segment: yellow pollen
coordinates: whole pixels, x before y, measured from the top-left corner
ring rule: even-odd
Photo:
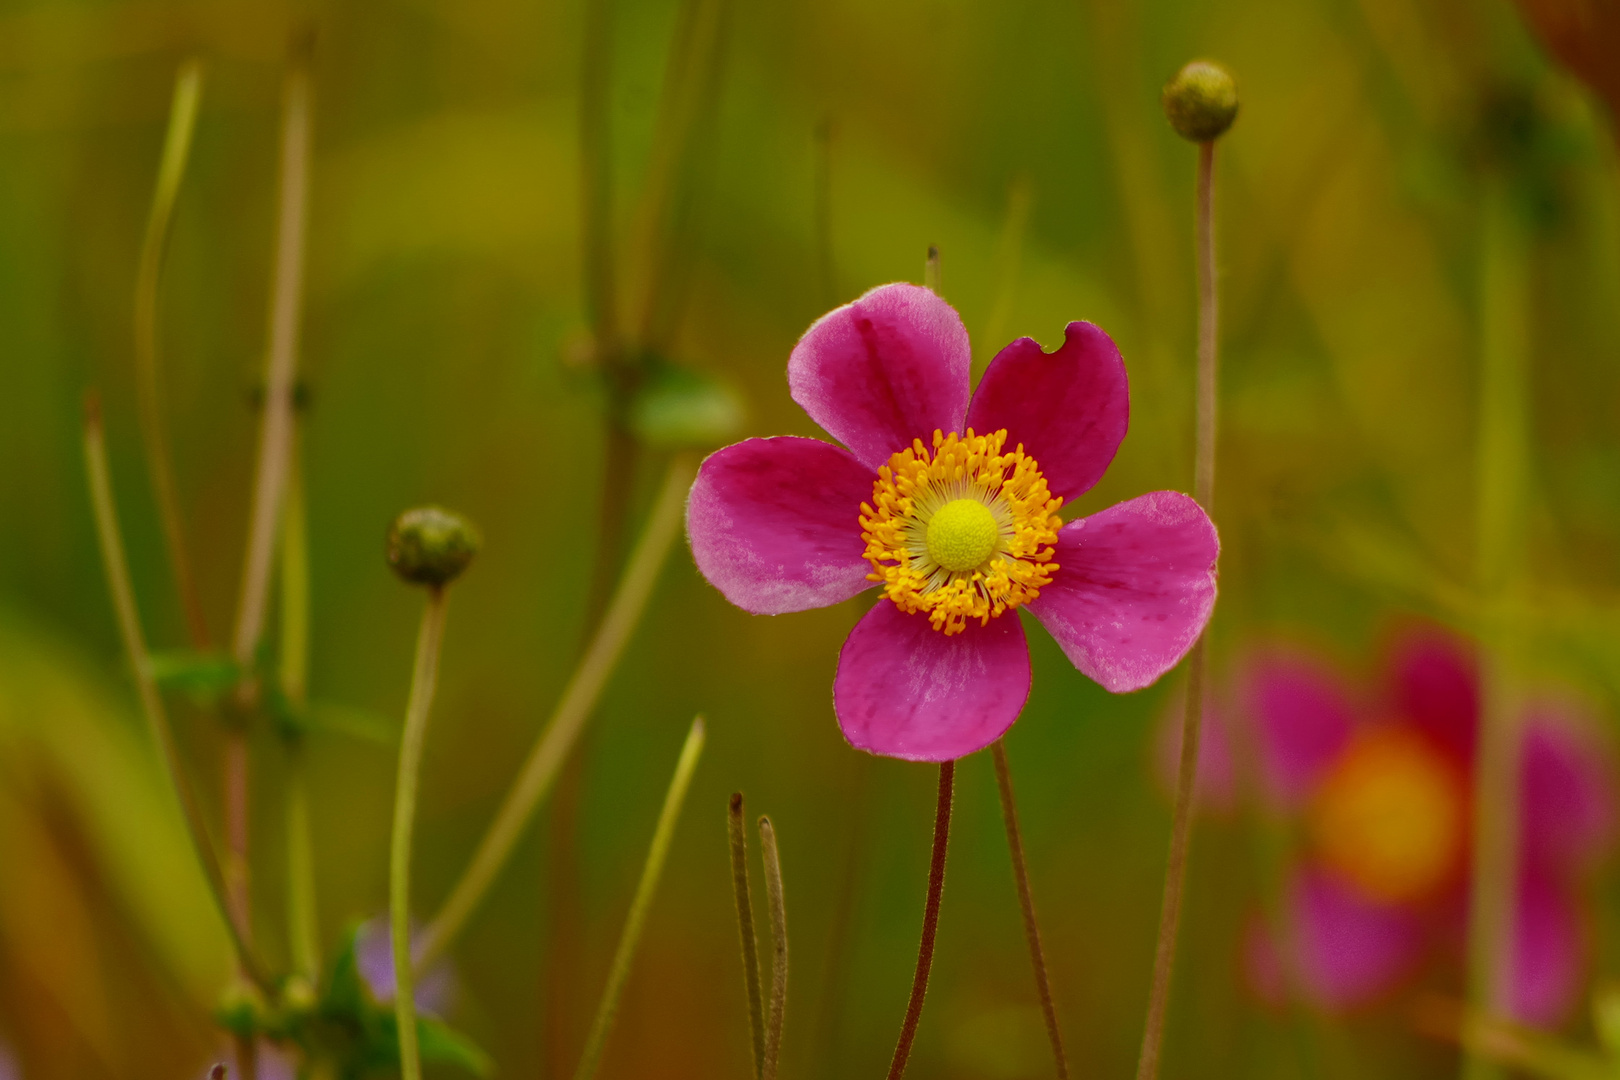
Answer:
[[[975,499],[961,498],[948,503],[937,511],[928,523],[925,532],[927,553],[945,570],[955,572],[972,570],[983,564],[995,551],[999,537],[999,530],[995,517],[985,504]]]
[[[1413,900],[1432,893],[1449,879],[1461,860],[1467,811],[1463,781],[1454,766],[1416,733],[1395,725],[1376,727],[1357,736],[1331,767],[1311,806],[1311,832],[1325,862],[1369,899],[1387,903]]]
[[[906,613],[926,612],[933,627],[948,635],[963,632],[969,619],[988,621],[1035,599],[1060,567],[1053,561],[1062,500],[1051,494],[1036,462],[1019,447],[1005,451],[1006,431],[977,436],[970,428],[965,435],[935,431],[931,448],[918,439],[879,470],[871,504],[862,504],[860,522],[872,579],[883,584],[886,595]]]

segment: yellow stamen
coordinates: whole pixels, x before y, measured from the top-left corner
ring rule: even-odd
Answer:
[[[927,612],[932,626],[948,635],[963,632],[970,617],[987,622],[1036,598],[1058,568],[1053,559],[1062,500],[1051,495],[1036,462],[1020,446],[1003,454],[1007,431],[981,436],[969,429],[964,437],[935,431],[931,450],[919,439],[880,468],[871,505],[863,504],[860,518],[872,580],[883,583],[888,597],[906,613]]]

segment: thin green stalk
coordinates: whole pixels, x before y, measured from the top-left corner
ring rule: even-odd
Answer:
[[[612,215],[612,137],[611,114],[612,50],[615,0],[589,0],[586,7],[585,37],[580,104],[581,205],[585,301],[598,362],[608,366],[618,363],[619,334]]]
[[[307,703],[309,612],[308,546],[301,464],[295,444],[281,521],[280,564],[280,611],[279,684],[287,707],[301,713]],[[317,897],[312,834],[308,803],[306,751],[301,733],[289,732],[285,741],[288,770],[284,789],[287,837],[287,902],[288,938],[295,972],[313,983],[320,968],[318,937]]]
[[[414,975],[409,934],[409,889],[411,852],[418,780],[428,718],[434,692],[447,607],[447,592],[441,585],[430,587],[418,638],[410,692],[402,735],[398,768],[390,853],[390,908],[392,952],[395,976],[395,1006],[403,1080],[420,1080],[421,1073],[414,1001]]]
[[[665,557],[680,531],[685,496],[695,474],[693,464],[682,456],[671,461],[658,497],[610,605],[545,729],[541,733],[464,873],[423,934],[419,969],[439,956],[460,931],[500,873],[541,799],[545,796],[583,728],[646,607]]]
[[[1473,864],[1468,935],[1468,1003],[1471,1014],[1488,1018],[1505,1014],[1513,981],[1512,954],[1518,832],[1516,638],[1512,615],[1524,560],[1529,434],[1527,377],[1530,331],[1527,237],[1505,177],[1494,173],[1487,180],[1482,200],[1480,308],[1482,359],[1477,486],[1478,573],[1483,622],[1481,722],[1474,776]],[[1470,1048],[1463,1067],[1467,1080],[1488,1080],[1503,1075],[1501,1066]]]
[[[596,1016],[575,1074],[575,1080],[589,1080],[595,1074],[613,1024],[642,930],[658,885],[685,797],[705,742],[705,728],[702,717],[694,719],[682,750],[656,826],[651,846],[625,924]]]
[[[775,1080],[778,1070],[785,1012],[788,972],[788,944],[783,887],[779,852],[773,824],[763,815],[758,822],[760,832],[773,946],[771,973],[772,977],[771,993],[767,1015],[762,1074],[764,1080]]]
[[[1138,1080],[1155,1080],[1159,1071],[1186,876],[1208,666],[1206,636],[1201,636],[1191,650],[1181,749],[1164,886],[1148,1008],[1136,1076]],[[1194,495],[1207,513],[1212,510],[1215,469],[1218,341],[1218,305],[1213,223],[1214,167],[1215,141],[1200,142],[1198,152],[1196,230],[1199,310]]]
[[[947,761],[940,764],[933,840],[922,933],[912,987],[901,1031],[886,1080],[900,1080],[904,1073],[920,1020],[927,989],[935,945],[942,896],[954,787],[954,761]]]
[[[999,739],[991,745],[1003,817],[1036,985],[1059,1080],[1067,1080],[1068,1070],[1032,897],[1004,740]]]
[[[929,245],[925,265],[924,286],[939,295],[941,289],[941,258],[939,248],[935,245]]]
[[[99,403],[93,396],[87,401],[84,436],[88,486],[102,559],[124,647],[130,660],[142,713],[150,733],[160,752],[170,785],[175,792],[206,879],[232,941],[241,969],[259,989],[269,994],[273,989],[264,965],[254,953],[228,899],[223,869],[207,830],[200,806],[187,776],[151,670],[129,574],[106,457]]]
[[[749,1009],[749,1016],[755,1076],[763,1076],[765,1053],[765,1023],[756,933],[752,909],[746,850],[746,828],[744,818],[742,792],[735,792],[730,798],[728,805],[728,830],[735,900]]]
[[[188,552],[173,472],[160,390],[158,335],[159,288],[173,210],[189,157],[202,86],[202,64],[195,57],[182,63],[177,75],[156,185],[138,263],[134,302],[134,349],[137,401],[149,470],[172,569],[193,648],[202,649],[208,645],[208,631]]]

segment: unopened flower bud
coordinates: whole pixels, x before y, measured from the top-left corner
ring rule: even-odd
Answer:
[[[466,568],[479,548],[481,539],[475,527],[465,517],[435,506],[427,506],[406,511],[393,522],[388,534],[387,557],[390,566],[404,581],[438,587],[453,581]]]
[[[1194,61],[1184,66],[1165,87],[1162,98],[1163,107],[1172,127],[1184,138],[1199,143],[1211,141],[1228,130],[1236,117],[1239,105],[1235,82],[1231,75],[1219,65],[1206,61]]]

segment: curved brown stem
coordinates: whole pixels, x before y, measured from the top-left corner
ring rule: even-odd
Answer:
[[[1067,1080],[1068,1070],[1033,903],[1010,775],[1010,770],[1003,741],[999,740],[991,745],[1003,816],[1035,980],[1049,1039],[1054,1053],[1057,1078]]]
[[[886,1080],[898,1080],[904,1073],[921,1015],[933,957],[943,885],[954,784],[954,761],[947,761],[940,764],[933,846],[930,867],[921,943],[908,1006],[895,1052]]]

